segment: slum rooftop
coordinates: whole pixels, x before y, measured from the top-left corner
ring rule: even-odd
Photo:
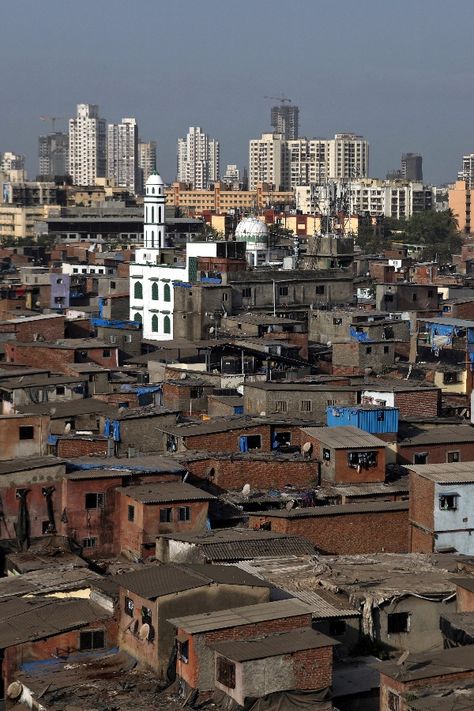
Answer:
[[[418,475],[439,484],[465,484],[474,482],[474,462],[455,462],[453,463],[414,465],[407,465],[407,467]]]
[[[318,440],[330,447],[336,449],[366,448],[385,447],[387,443],[370,433],[353,426],[347,425],[334,427],[307,427],[302,430],[305,434]]]

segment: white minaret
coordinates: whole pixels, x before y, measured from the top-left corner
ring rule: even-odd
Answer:
[[[165,247],[165,238],[166,234],[165,219],[165,196],[164,183],[160,175],[156,173],[152,173],[149,177],[146,183],[144,202],[144,247],[148,249],[160,249]]]

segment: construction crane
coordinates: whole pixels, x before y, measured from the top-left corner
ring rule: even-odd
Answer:
[[[288,103],[292,103],[292,100],[288,98],[285,97],[283,93],[282,95],[278,97],[270,96],[264,96],[265,99],[268,99],[278,101],[283,104],[286,102]]]
[[[68,120],[69,118],[70,117],[52,116],[41,116],[38,118],[42,121],[50,121],[51,123],[51,129],[52,133],[55,133],[55,124],[57,120]]]

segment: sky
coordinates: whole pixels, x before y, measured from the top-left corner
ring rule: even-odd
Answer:
[[[423,154],[425,180],[437,184],[455,180],[463,154],[474,152],[474,70],[472,32],[474,24],[474,1],[470,0],[262,0],[5,0],[0,4],[0,152],[10,150],[26,154],[31,176],[37,172],[37,138],[48,126],[39,116],[75,116],[76,103],[98,103],[102,117],[115,122],[126,116],[136,116],[142,140],[157,140],[159,170],[167,181],[175,179],[177,138],[186,134],[188,126],[199,126],[220,141],[222,173],[227,163],[248,164],[248,140],[270,129],[271,96],[287,95],[300,109],[300,136],[327,137],[346,131],[362,134],[370,142],[370,175],[383,178],[388,170],[399,167],[401,153],[411,151]],[[66,122],[57,121],[57,130],[67,126]]]

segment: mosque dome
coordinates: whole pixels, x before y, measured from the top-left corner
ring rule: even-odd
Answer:
[[[235,236],[237,241],[243,242],[247,242],[247,249],[266,249],[268,245],[268,229],[265,223],[253,216],[245,218],[239,222],[235,231]]]
[[[164,182],[160,175],[157,173],[151,173],[146,182],[146,185],[149,186],[155,185],[155,186],[159,185],[163,186]]]

